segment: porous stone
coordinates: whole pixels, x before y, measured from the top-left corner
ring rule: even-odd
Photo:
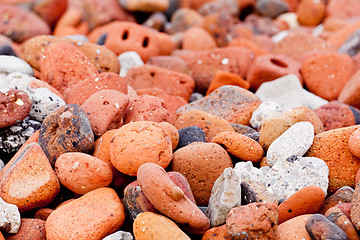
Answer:
[[[19,231],[15,234],[10,234],[6,236],[6,240],[22,240],[26,239],[37,240],[46,240],[45,225],[45,221],[40,219],[30,218],[21,218],[21,225]]]
[[[269,167],[258,168],[254,167],[252,162],[248,161],[246,162],[239,162],[235,164],[234,170],[239,177],[243,180],[247,180],[256,181],[261,183],[265,183],[265,177],[267,170],[268,172]]]
[[[311,214],[304,214],[306,215],[301,215],[297,217],[291,219],[279,225],[275,232],[277,240],[290,240],[288,239],[295,240],[312,240],[305,228],[305,224],[308,219],[308,218],[312,216]]]
[[[226,168],[221,175],[215,182],[212,189],[206,214],[210,220],[211,227],[222,225],[226,222],[227,214],[232,208],[237,207],[241,205],[241,180],[232,168]]]
[[[3,231],[10,233],[17,233],[20,227],[20,213],[17,206],[13,204],[6,203],[1,197],[0,200],[0,229]]]
[[[258,108],[254,111],[250,120],[250,124],[253,128],[258,129],[260,129],[264,120],[267,119],[275,117],[289,110],[288,108],[274,101],[269,100],[265,100],[260,104]]]
[[[144,65],[144,63],[138,53],[134,51],[128,51],[120,54],[118,57],[120,64],[121,67],[119,75],[122,77],[124,77],[126,76],[128,71],[133,67]]]
[[[251,180],[245,179],[247,180],[242,180],[241,184],[242,200],[243,205],[254,202],[272,202],[276,204],[277,205],[278,204],[278,200],[276,199],[275,195],[268,190],[265,185],[259,182]]]
[[[134,239],[131,233],[129,232],[127,232],[119,230],[119,231],[116,232],[107,236],[101,240],[132,240]]]
[[[311,146],[313,142],[314,134],[314,129],[313,125],[309,122],[298,122],[293,125],[281,135],[270,145],[266,155],[267,159],[268,166],[273,166],[279,161],[286,161],[287,158],[293,155],[298,156],[303,156]]]

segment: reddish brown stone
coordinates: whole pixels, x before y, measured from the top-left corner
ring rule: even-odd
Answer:
[[[49,208],[41,208],[34,214],[34,218],[39,219],[46,221],[48,217],[54,210]]]
[[[191,75],[190,69],[185,61],[179,57],[171,55],[172,56],[157,56],[151,57],[147,63],[147,64],[159,67],[168,69],[182,73],[189,75]]]
[[[322,214],[325,214],[329,209],[340,203],[351,203],[354,190],[351,188],[346,186],[339,189],[333,194],[327,198],[325,200],[323,205],[320,210],[321,215]]]
[[[249,90],[250,86],[250,82],[246,81],[237,75],[226,71],[218,70],[215,75],[208,88],[206,92],[206,95],[210,94],[212,92],[218,88],[225,85],[231,85],[238,86],[247,90]]]
[[[46,240],[45,225],[45,221],[40,219],[22,218],[20,227],[19,231],[15,234],[9,234],[6,238],[6,239],[11,240]]]
[[[61,16],[61,15],[65,13],[67,6],[67,1],[57,0],[40,0],[42,1],[38,1],[34,2],[33,9],[39,16],[49,24],[49,26],[53,27],[57,21]]]
[[[338,101],[339,101],[357,108],[360,108],[360,70],[358,70],[358,71],[354,73],[350,79],[345,85],[341,91],[338,97]]]
[[[336,207],[332,207],[324,214],[327,218],[338,226],[345,232],[348,237],[349,240],[358,240],[360,239],[353,225],[350,220],[340,209]]]
[[[182,49],[194,51],[195,51],[210,49],[218,47],[213,37],[206,31],[202,28],[198,27],[192,27],[185,32],[182,44]]]
[[[214,227],[206,231],[203,235],[201,240],[230,240],[230,238],[227,232],[226,224],[223,225],[218,227]]]
[[[325,16],[326,12],[326,6],[324,1],[310,0],[301,0],[299,4],[296,11],[298,19],[298,21],[301,25],[310,26],[316,26],[321,23]]]

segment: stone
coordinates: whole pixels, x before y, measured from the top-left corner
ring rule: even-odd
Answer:
[[[264,15],[268,17],[274,18],[283,13],[288,11],[288,7],[286,3],[284,1],[276,0],[261,0],[256,2],[255,9],[262,15]]]
[[[54,165],[57,158],[62,154],[68,152],[81,152],[88,153],[93,150],[94,142],[94,137],[89,120],[83,110],[78,105],[72,104],[68,104],[58,108],[45,118],[40,129],[39,138],[38,142],[49,159],[51,164]]]
[[[254,111],[250,120],[250,124],[253,128],[257,129],[261,129],[262,124],[265,119],[273,118],[278,116],[283,113],[289,110],[289,109],[278,103],[274,101],[269,100],[265,100],[260,104],[258,108]]]
[[[278,211],[277,206],[273,203],[262,203],[251,203],[245,206],[238,207],[231,209],[226,220],[227,232],[231,239],[275,239],[275,230],[278,224]]]
[[[203,234],[202,239],[203,240],[226,240],[230,239],[230,238],[227,232],[226,224],[216,227],[213,227],[208,230]]]
[[[0,110],[0,114],[1,118],[0,123],[0,129],[3,128],[9,127],[24,120],[28,115],[30,111],[31,107],[31,101],[28,95],[24,91],[16,89],[0,89],[0,101],[1,105]]]
[[[13,72],[19,72],[25,74],[29,76],[33,76],[34,73],[33,70],[29,64],[25,61],[20,58],[14,56],[0,55],[0,63],[1,61],[0,68],[0,77],[1,75],[5,75],[5,76]]]
[[[182,107],[178,109],[177,114],[179,116],[185,112],[193,110],[197,110],[204,111],[219,117],[223,118],[229,122],[236,123],[244,125],[248,125],[252,114],[261,103],[260,99],[248,90],[235,86],[226,85],[217,89],[204,98],[200,99]]]
[[[212,189],[206,214],[210,220],[211,227],[214,227],[222,225],[226,223],[226,219],[229,212],[232,208],[241,206],[241,179],[237,175],[232,168],[226,168],[221,175],[215,182]]]
[[[247,180],[249,180],[265,184],[265,175],[269,168],[269,167],[260,168],[260,169],[253,166],[253,163],[249,161],[245,162],[237,162],[234,168],[234,170],[238,176],[239,176],[242,181]]]
[[[360,220],[359,216],[360,204],[359,198],[360,200],[360,195],[359,191],[360,187],[360,183],[358,182],[356,185],[355,190],[352,196],[352,200],[351,202],[352,204],[350,213],[350,217],[351,221],[356,229],[359,230],[360,228]]]
[[[152,57],[148,60],[147,64],[175,71],[191,76],[191,72],[188,65],[187,64],[184,60],[177,56],[173,55],[165,56],[167,55],[159,55],[161,56],[156,56]]]
[[[244,125],[234,123],[230,123],[233,128],[235,131],[236,132],[242,134],[253,134],[257,133],[257,131],[251,127]]]
[[[326,198],[324,203],[320,211],[321,214],[325,214],[329,209],[340,203],[351,203],[352,201],[354,191],[355,190],[350,187],[346,186],[339,188],[336,192],[327,198]]]
[[[198,27],[190,27],[184,34],[183,40],[182,43],[182,49],[193,51],[196,51],[209,49],[216,48],[217,46],[216,42],[212,36],[207,31],[202,28]]]
[[[360,130],[356,130],[350,135],[349,140],[349,149],[353,155],[354,155],[359,158],[360,157],[360,153],[358,149],[360,143],[359,138],[360,140]],[[356,177],[358,174],[357,172],[357,174]]]
[[[318,213],[320,209],[324,202],[326,194],[323,189],[317,186],[312,185],[305,187],[301,188],[279,205],[278,210],[279,208],[279,224],[280,224],[292,218],[305,214],[309,214]]]
[[[204,17],[194,9],[190,8],[189,9],[189,6],[185,8],[178,8],[172,15],[170,20],[171,26],[169,30],[173,33],[185,32],[188,29],[194,26],[198,26],[202,24],[204,20]]]
[[[306,156],[311,157],[316,157],[321,159],[328,165],[329,169],[329,192],[333,193],[340,188],[344,186],[355,187],[355,175],[358,170],[360,166],[360,162],[358,158],[352,154],[349,148],[348,142],[349,138],[354,131],[358,129],[358,126],[351,126],[332,130],[317,134],[314,138],[313,144],[310,148],[306,154]],[[341,153],[339,156],[339,151]]]
[[[39,219],[46,221],[48,217],[54,210],[49,208],[41,208],[35,212],[34,217],[34,218]]]
[[[148,212],[144,212],[140,214],[135,220],[133,224],[133,228],[135,239],[144,240],[167,239],[189,240],[191,239],[172,221],[168,218],[164,216],[154,213]]]
[[[106,132],[99,138],[95,141],[94,151],[93,152],[92,156],[93,156],[105,162],[106,163],[114,170],[114,167],[111,162],[110,157],[110,151],[111,141],[114,134],[117,130],[118,129],[113,129]]]
[[[311,146],[313,142],[314,136],[314,129],[313,125],[309,122],[298,122],[293,125],[271,143],[268,150],[266,155],[267,159],[268,166],[273,166],[280,161],[284,162],[289,157],[293,155],[302,157],[308,150]]]
[[[197,204],[201,206],[207,206],[211,195],[211,191],[215,182],[220,176],[226,168],[234,166],[227,152],[219,145],[214,143],[208,143],[196,142],[179,149],[175,151],[170,167],[171,171],[175,171],[184,175],[188,180]],[[200,172],[199,169],[203,169]]]
[[[360,30],[357,30],[339,47],[338,52],[341,53],[347,54],[351,57],[352,57],[358,53],[360,49],[360,44],[359,40]]]
[[[360,239],[356,231],[356,230],[348,217],[337,207],[332,207],[324,214],[330,221],[334,223],[344,231],[348,237],[349,240],[356,240]]]
[[[254,53],[255,57],[255,60],[258,56],[259,57],[270,53],[267,50],[254,40],[253,39],[249,39],[245,37],[236,37],[227,45],[230,47],[243,47],[248,49]]]
[[[44,20],[48,23],[49,26],[53,27],[59,19],[61,16],[66,10],[68,3],[60,0],[42,0],[38,2],[37,2],[32,6],[32,10],[36,13]]]
[[[151,12],[155,12],[157,11],[162,12],[166,10],[169,6],[169,0],[163,0],[149,1],[135,0],[129,1],[131,0],[122,0],[119,2],[123,8],[129,11]]]
[[[288,108],[294,108],[302,106],[307,107],[311,109],[315,109],[324,105],[328,103],[328,101],[314,94],[309,92],[302,87],[300,82],[298,78],[294,75],[288,75],[269,82],[267,82],[261,85],[255,93],[255,95],[263,101],[273,101],[284,106]]]
[[[280,223],[278,227],[275,231],[276,239],[279,240],[310,240],[312,239],[309,235],[305,227],[306,221],[313,215],[309,214],[304,214],[306,215],[301,215],[291,219],[281,224]]]
[[[278,162],[271,168],[266,172],[265,182],[265,186],[276,196],[279,201],[283,199],[287,199],[293,194],[300,189],[307,186],[314,185],[322,188],[325,193],[327,193],[329,181],[328,177],[329,175],[329,168],[323,160],[315,157],[302,157],[292,156],[284,162]]]
[[[153,163],[145,163],[139,168],[137,176],[141,188],[145,195],[159,212],[170,218],[179,224],[186,225],[185,229],[191,233],[199,235],[204,233],[210,226],[209,220],[205,215],[184,193],[170,178],[162,167]]]
[[[0,197],[7,202],[16,205],[21,213],[27,212],[34,209],[46,206],[56,197],[60,190],[60,185],[55,172],[52,168],[45,154],[37,143],[30,143],[23,151],[20,155],[15,158],[11,159],[9,163],[4,167],[0,173]]]
[[[21,223],[20,217],[20,213],[17,206],[16,205],[5,202],[1,197],[0,200],[0,229],[5,232],[12,233],[17,233],[20,227]]]
[[[171,140],[172,145],[172,149],[175,150],[178,145],[179,141],[179,133],[177,129],[171,124],[167,122],[160,122],[159,125],[162,129],[166,137]]]
[[[92,130],[95,136],[100,136],[109,130],[113,129],[117,129],[121,127],[124,123],[124,117],[126,108],[130,101],[128,96],[116,90],[112,90],[102,90],[95,93],[82,103],[81,107],[89,120]]]
[[[55,163],[55,170],[58,178],[61,184],[72,191],[78,194],[82,195],[95,189],[102,187],[106,187],[110,185],[113,179],[113,175],[111,167],[107,164],[99,159],[89,155],[82,153],[64,153],[58,157]]]
[[[338,97],[338,101],[339,101],[352,106],[359,109],[360,108],[360,104],[359,91],[360,89],[358,88],[360,79],[360,70],[356,71],[350,79],[345,85],[341,91]]]
[[[22,218],[21,221],[21,225],[19,231],[15,234],[11,234],[6,237],[6,239],[13,240],[31,239],[36,240],[46,240],[45,225],[45,221],[40,219],[26,218]]]
[[[251,138],[239,133],[233,132],[229,132],[225,131],[218,134],[211,141],[220,145],[229,153],[239,159],[243,161],[251,161],[255,163],[260,162],[263,156],[264,151],[260,144]]]
[[[166,13],[160,12],[154,12],[141,24],[144,26],[149,27],[157,30],[160,31],[165,28],[164,27],[164,26],[167,22],[167,18],[165,14]]]
[[[320,239],[324,238],[331,239],[348,240],[348,237],[344,231],[339,227],[335,224],[326,218],[324,215],[320,214],[315,214],[313,215],[307,219],[305,227],[309,234],[313,239]]]
[[[345,2],[337,0],[328,3],[326,14],[327,13],[328,16],[342,18],[349,18],[357,16],[358,11],[360,10],[360,3],[354,0],[346,0]]]
[[[246,180],[242,180],[241,185],[242,202],[243,204],[244,205],[255,202],[271,202],[277,205],[278,205],[278,201],[275,196],[275,195],[270,192],[266,187],[265,185],[259,182],[252,180],[244,179]]]
[[[140,66],[144,65],[144,63],[139,55],[136,51],[128,51],[120,54],[118,57],[120,63],[121,69],[119,74],[121,77],[125,77],[130,69],[133,67]]]
[[[119,231],[116,232],[107,236],[101,240],[120,240],[118,239],[123,240],[134,240],[133,235],[129,232],[119,230]]]
[[[243,79],[237,75],[226,71],[218,70],[215,74],[215,75],[210,84],[206,92],[206,96],[218,88],[225,85],[232,85],[236,86],[249,90],[250,86],[249,82]]]
[[[136,177],[138,169],[143,163],[150,162],[156,163],[165,168],[168,166],[171,161],[173,156],[171,140],[167,140],[162,129],[158,123],[147,121],[140,121],[127,124],[123,126],[115,132],[111,140],[110,155],[111,162],[116,169],[125,174]]]
[[[190,126],[188,127],[182,128],[178,130],[179,136],[179,142],[177,146],[178,149],[186,146],[194,142],[206,142],[205,133],[200,127],[194,126]]]
[[[323,20],[325,18],[326,12],[326,6],[325,2],[321,1],[311,0],[302,0],[304,1],[300,1],[298,6],[296,10],[298,22],[302,25],[305,26],[316,26],[320,24]]]

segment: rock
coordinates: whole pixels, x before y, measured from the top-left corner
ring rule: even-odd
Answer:
[[[212,189],[206,214],[210,220],[211,227],[219,226],[225,224],[228,212],[233,208],[241,206],[241,179],[237,175],[232,168],[226,168],[221,175],[215,182]]]
[[[359,109],[360,107],[359,88],[357,87],[359,83],[360,79],[360,72],[359,70],[355,72],[350,79],[345,85],[341,91],[338,97],[338,101],[339,101],[352,106]]]
[[[315,214],[313,215],[307,219],[305,227],[309,234],[313,239],[320,239],[324,238],[328,239],[332,239],[347,240],[348,238],[345,232],[339,227],[335,224],[329,220],[323,215],[319,214]]]
[[[248,126],[235,123],[230,123],[233,128],[235,131],[235,132],[246,135],[247,134],[253,134],[257,133],[257,131],[251,127]]]
[[[327,8],[327,12],[326,10],[328,16],[340,18],[349,18],[357,16],[358,11],[360,10],[360,3],[354,0],[347,0],[346,2],[338,1],[340,0],[335,0],[328,4]],[[342,4],[347,3],[344,5]]]
[[[134,239],[131,233],[129,232],[127,232],[119,230],[120,231],[118,231],[114,233],[109,235],[102,239],[103,240],[132,240]]]
[[[306,215],[301,215],[297,217],[291,219],[279,225],[275,232],[276,238],[276,239],[281,240],[310,240],[312,239],[309,235],[305,227],[306,221],[313,215],[309,214],[304,214]]]
[[[287,199],[293,194],[300,189],[307,186],[313,185],[321,187],[325,193],[327,193],[329,180],[328,179],[329,173],[329,169],[325,162],[321,159],[314,157],[299,157],[293,156],[288,158],[285,162],[279,162],[266,172],[265,185],[269,190],[273,192],[279,201],[283,199]]]
[[[45,221],[40,219],[25,218],[21,218],[21,225],[19,230],[16,234],[12,234],[7,236],[6,239],[13,240],[33,239],[34,240],[46,240],[45,225]]]
[[[360,153],[358,149],[360,143],[359,138],[360,140],[360,130],[356,130],[350,135],[349,140],[349,149],[353,155],[354,155],[358,158],[360,157]]]
[[[188,180],[196,201],[199,206],[207,206],[211,195],[211,191],[215,182],[220,176],[226,168],[233,166],[230,158],[226,151],[219,145],[214,143],[208,143],[196,142],[181,148],[174,152],[174,154],[170,168],[173,171],[183,174]],[[199,169],[203,169],[200,172]]]
[[[309,122],[298,122],[293,125],[281,135],[272,142],[268,149],[266,157],[267,157],[267,162],[269,166],[274,166],[277,162],[282,161],[284,162],[289,157],[293,155],[302,157],[308,150],[311,146],[313,142],[314,136],[314,129],[313,125]]]
[[[61,236],[67,239],[89,239],[100,240],[119,229],[123,225],[125,218],[125,214],[123,206],[116,192],[112,189],[104,187],[89,192],[79,198],[57,208],[48,218],[45,225],[46,237],[49,240],[57,239]]]
[[[148,212],[140,213],[133,223],[133,225],[135,239],[142,240],[168,239],[190,240],[190,238],[172,221],[166,217],[155,213]]]
[[[189,28],[184,34],[183,40],[182,43],[182,49],[193,51],[205,50],[214,48],[218,47],[213,37],[207,31],[202,28],[194,26],[194,27]]]
[[[255,182],[265,183],[265,175],[269,168],[269,167],[260,168],[253,167],[253,163],[249,161],[245,162],[237,162],[234,168],[234,170],[238,176],[242,179],[242,181],[246,180],[257,181]]]
[[[359,194],[360,188],[360,184],[359,181],[356,185],[355,190],[352,196],[352,204],[350,213],[350,217],[351,221],[356,229],[359,231],[360,227],[360,220],[359,216],[360,206],[360,200],[359,202],[360,196],[360,192]]]
[[[160,122],[159,125],[162,129],[166,138],[170,139],[170,140],[172,144],[172,148],[174,151],[177,147],[179,142],[179,133],[177,129],[171,124],[167,122]]]
[[[20,58],[14,56],[0,55],[0,63],[1,61],[0,68],[0,76],[3,75],[5,76],[13,72],[19,72],[29,76],[33,76],[34,73],[33,70],[29,64],[25,61]]]
[[[249,82],[244,80],[236,74],[225,71],[219,70],[215,73],[215,75],[210,84],[206,92],[206,96],[218,88],[225,85],[232,85],[236,86],[249,90],[250,86]]]
[[[284,1],[276,0],[261,0],[256,2],[256,10],[262,15],[264,15],[268,17],[274,18],[283,13],[288,11],[288,7],[286,3]]]
[[[39,219],[46,221],[48,217],[54,210],[49,208],[41,208],[35,212],[34,217],[34,218]]]
[[[340,203],[351,203],[352,201],[354,191],[355,190],[350,187],[347,186],[339,188],[334,194],[333,194],[327,198],[326,198],[324,203],[320,211],[321,214],[325,215],[326,211],[331,208]]]
[[[1,197],[0,200],[0,229],[5,232],[12,233],[17,233],[19,229],[21,224],[20,217],[20,213],[17,206],[16,205],[5,202]]]
[[[227,232],[226,224],[225,224],[218,227],[213,227],[205,232],[202,237],[202,240],[226,240],[230,238]]]
[[[158,56],[155,56],[150,58],[146,64],[147,64],[163,68],[168,69],[182,73],[191,76],[191,72],[187,64],[184,60],[177,56],[173,55],[165,56],[167,55],[162,55]]]
[[[90,123],[83,110],[78,105],[72,104],[68,104],[58,108],[54,111],[44,120],[40,129],[39,138],[38,142],[49,159],[51,164],[54,165],[57,158],[62,154],[68,152],[82,152],[87,153],[93,151],[94,137]]]
[[[242,180],[241,185],[242,202],[244,206],[245,205],[249,203],[258,202],[272,202],[278,205],[278,201],[275,196],[275,195],[270,192],[266,187],[265,185],[259,182],[252,180],[244,179],[246,180]]]
[[[330,221],[334,223],[344,231],[348,237],[349,240],[358,240],[360,239],[356,231],[356,230],[348,217],[337,207],[332,207],[324,214]]]
[[[129,11],[151,12],[155,12],[157,11],[162,12],[166,10],[169,6],[169,0],[160,0],[154,1],[144,2],[140,0],[131,0],[133,1],[127,0],[121,0],[120,3],[123,8]]]
[[[269,100],[265,100],[260,104],[258,108],[254,111],[250,120],[250,124],[253,128],[257,129],[261,129],[262,124],[265,119],[273,118],[278,116],[283,113],[289,110],[289,109],[274,101]]]
[[[124,52],[119,55],[118,58],[120,63],[121,69],[119,74],[121,77],[125,77],[130,69],[133,67],[140,66],[144,65],[144,63],[139,55],[136,51],[127,51],[129,52]]]
[[[300,1],[296,11],[298,17],[297,18],[300,24],[304,26],[316,26],[320,24],[323,20],[325,18],[326,12],[326,6],[325,2],[313,0],[306,0],[304,1]]]
[[[263,101],[273,101],[286,107],[290,108],[294,108],[298,107],[303,106],[307,107],[311,109],[315,109],[327,103],[327,100],[323,99],[316,95],[307,91],[302,87],[298,78],[294,75],[288,75],[269,82],[267,82],[261,85],[255,93],[255,95]]]
[[[206,142],[205,133],[200,127],[195,126],[192,126],[188,127],[182,128],[178,130],[179,136],[179,142],[177,146],[178,149],[186,146],[194,142]]]
[[[352,57],[358,53],[360,49],[360,44],[359,39],[360,31],[358,30],[356,30],[343,44],[339,47],[338,52],[341,53],[347,54]]]
[[[278,213],[277,206],[273,203],[251,203],[245,206],[238,207],[231,209],[226,220],[227,233],[228,233],[231,239],[275,239],[275,230],[277,226],[278,222]]]

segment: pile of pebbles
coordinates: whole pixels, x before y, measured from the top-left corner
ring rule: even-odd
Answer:
[[[0,0],[0,239],[64,240],[71,239],[127,240],[192,239],[212,240],[239,239],[342,239],[359,240],[360,222],[360,99],[360,0],[45,0],[44,0]]]

